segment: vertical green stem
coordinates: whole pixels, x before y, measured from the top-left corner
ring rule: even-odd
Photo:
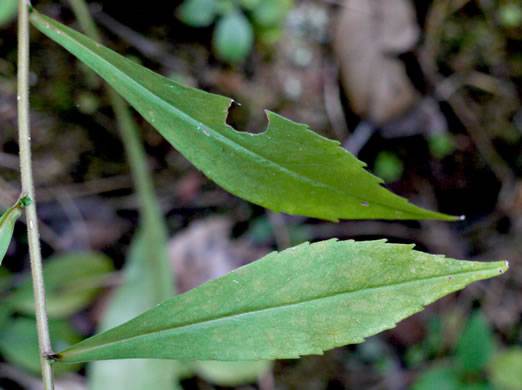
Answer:
[[[19,149],[21,169],[22,192],[28,195],[34,201],[26,207],[26,212],[30,258],[35,300],[35,305],[39,346],[41,357],[42,374],[45,390],[54,390],[54,385],[51,361],[45,357],[52,354],[52,350],[49,333],[45,299],[45,289],[44,285],[37,216],[32,171],[29,111],[29,40],[28,7],[26,0],[19,0],[18,45],[18,112],[19,134]]]
[[[115,113],[121,135],[135,182],[136,189],[140,200],[145,226],[150,219],[156,220],[161,214],[157,205],[156,196],[147,166],[146,155],[140,140],[139,131],[133,118],[130,110],[127,104],[113,89],[109,87],[108,94]],[[84,0],[70,0],[71,7],[81,27],[89,37],[101,43],[101,36],[89,13],[87,6]]]
[[[120,133],[123,141],[135,182],[135,186],[141,203],[141,210],[143,214],[145,225],[151,219],[156,222],[158,218],[162,218],[148,167],[145,151],[140,139],[139,131],[130,109],[126,102],[110,87],[109,94],[119,127]]]
[[[116,93],[113,89],[109,87],[108,95],[114,110],[121,136],[135,183],[135,187],[140,201],[140,211],[143,219],[142,226],[146,239],[155,250],[163,252],[151,258],[165,259],[165,244],[167,237],[164,221],[158,203],[148,167],[146,155],[143,145],[140,139],[139,130],[133,116],[130,108],[123,98]],[[101,36],[91,16],[84,0],[69,0],[70,4],[82,30],[92,39],[101,42]],[[158,286],[172,286],[173,281],[170,276],[167,261],[154,269],[163,270],[158,276]],[[173,291],[170,289],[159,295],[169,297],[173,295]],[[164,282],[159,282],[160,277]]]
[[[138,128],[128,105],[113,89],[109,88],[109,95],[117,119],[118,125],[135,183],[135,187],[140,201],[140,211],[142,218],[142,227],[145,239],[154,253],[150,253],[151,259],[155,259],[159,263],[153,268],[157,273],[156,278],[158,282],[157,288],[161,290],[159,297],[171,297],[175,290],[173,280],[166,255],[166,248],[167,234],[164,221],[157,200],[154,188],[148,168],[145,151],[140,139]]]
[[[92,39],[101,42],[101,37],[95,23],[90,15],[86,2],[83,0],[69,0],[70,5],[79,23],[81,28],[85,33],[88,36]]]

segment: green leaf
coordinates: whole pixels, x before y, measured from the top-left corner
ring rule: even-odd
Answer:
[[[477,382],[473,383],[463,383],[459,389],[460,390],[497,390],[492,387],[489,383],[485,382]]]
[[[365,219],[371,218],[390,219],[432,219],[453,220],[457,218],[425,210],[409,204],[404,198],[398,197],[379,185],[383,181],[363,170],[364,164],[336,143],[311,132],[306,125],[298,124],[271,112],[267,112],[270,123],[266,131],[259,135],[236,131],[225,124],[228,109],[231,99],[182,86],[130,61],[82,35],[45,16],[33,11],[31,15],[32,23],[44,33],[59,43],[101,75],[111,85],[178,150],[199,169],[218,184],[233,194],[275,211],[314,217],[336,221],[340,218]]]
[[[148,310],[155,305],[173,296],[173,284],[167,276],[170,272],[166,255],[166,244],[158,247],[163,249],[163,258],[148,255],[152,252],[149,243],[145,238],[143,230],[137,233],[131,247],[129,257],[125,266],[124,280],[112,297],[104,315],[99,329],[103,331],[119,325]],[[156,361],[148,359],[136,359],[132,360],[119,360],[96,362],[89,366],[89,388],[97,390],[109,389],[114,390],[140,390],[144,389],[165,390],[172,390],[174,386],[175,374],[175,363],[168,361]],[[169,284],[165,285],[165,278]]]
[[[221,386],[226,386],[231,387],[254,382],[267,373],[272,367],[272,361],[261,360],[263,361],[238,361],[234,362],[216,361],[198,361],[191,364],[191,367],[197,375],[209,382]]]
[[[283,26],[276,25],[274,26],[265,27],[263,26],[256,26],[255,32],[256,38],[261,42],[266,45],[273,45],[279,41],[283,36],[285,31]]]
[[[16,204],[6,211],[0,218],[0,266],[6,253],[10,243],[13,233],[16,220],[21,216],[23,208],[31,203],[31,199],[26,196],[22,196],[16,203]]]
[[[0,26],[6,25],[7,24],[13,20],[14,20],[17,14],[18,6],[18,0],[2,0],[0,3]]]
[[[252,9],[258,5],[262,0],[240,0],[240,3],[241,7],[248,10]]]
[[[41,370],[40,356],[36,326],[36,320],[32,318],[19,317],[2,324],[0,331],[0,351],[5,359],[10,363],[16,366],[35,374],[40,374]],[[53,344],[53,348],[58,349],[64,348],[72,344],[79,342],[81,338],[68,322],[63,320],[55,320],[49,322],[50,335]],[[58,375],[79,370],[80,364],[69,365],[57,363],[53,367],[54,374]]]
[[[462,288],[471,282],[496,276],[507,270],[507,262],[486,263],[459,261],[412,250],[412,245],[387,244],[384,240],[363,242],[329,240],[313,244],[306,243],[279,253],[275,252],[258,261],[236,270],[223,277],[167,301],[131,321],[86,340],[57,354],[55,358],[65,362],[129,358],[157,358],[191,360],[263,360],[283,358],[296,358],[302,355],[321,354],[325,350],[348,344],[364,342],[364,338],[394,327],[397,322],[421,310],[426,305],[447,294]]]
[[[185,0],[178,11],[178,16],[181,21],[186,24],[193,27],[206,27],[213,23],[217,13],[216,3],[218,2],[216,0]]]
[[[253,11],[252,15],[254,20],[258,25],[266,27],[270,27],[278,25],[282,23],[288,12],[293,6],[294,0],[262,0],[258,5]]]
[[[489,374],[492,383],[496,385],[499,389],[512,390],[522,389],[522,347],[518,346],[500,352],[495,355],[489,365]]]
[[[498,11],[498,18],[502,26],[506,28],[515,28],[519,27],[522,23],[522,6],[519,4],[511,3],[501,5]]]
[[[109,258],[102,254],[93,252],[72,252],[67,254],[57,255],[46,260],[43,269],[46,288],[47,314],[51,317],[65,317],[82,309],[88,305],[101,290],[102,285],[107,281],[107,277],[113,269],[112,262]],[[31,274],[27,273],[21,284],[7,299],[6,304],[15,310],[29,314],[34,314],[35,309]]]
[[[219,59],[229,63],[235,63],[244,60],[249,54],[252,48],[254,36],[252,26],[246,17],[240,12],[233,11],[225,15],[221,18],[217,22],[213,37],[213,45],[216,55]]]
[[[430,135],[428,139],[429,147],[431,153],[435,158],[440,159],[444,158],[452,153],[456,150],[456,144],[455,139],[453,135],[449,133],[442,133]]]
[[[386,182],[392,182],[397,180],[401,178],[404,169],[403,164],[401,160],[395,153],[386,151],[382,151],[377,155],[375,163],[375,173],[380,177]]]
[[[0,304],[0,329],[3,328],[8,321],[12,313],[11,309],[7,306],[3,304]]]
[[[435,367],[427,370],[421,373],[416,383],[413,385],[412,390],[461,390],[462,388],[457,371],[452,367]]]
[[[470,317],[464,330],[461,335],[457,345],[455,354],[458,368],[466,372],[478,371],[484,368],[494,353],[495,343],[493,332],[491,328],[483,314],[479,312],[475,312]]]

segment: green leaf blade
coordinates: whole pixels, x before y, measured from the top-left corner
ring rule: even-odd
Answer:
[[[212,24],[217,14],[217,2],[213,0],[185,0],[178,10],[178,18],[184,23],[192,27],[206,27]]]
[[[94,359],[141,358],[158,358],[188,360],[252,360],[292,358],[310,354],[321,354],[326,350],[343,345],[363,342],[365,338],[392,327],[399,321],[421,310],[426,305],[475,281],[496,276],[508,270],[506,262],[484,263],[459,261],[415,251],[409,245],[387,244],[383,241],[358,242],[330,240],[310,245],[304,244],[279,253],[273,253],[258,261],[170,300],[119,327],[93,337],[58,354],[58,361],[75,362]]]
[[[475,312],[469,318],[465,328],[459,338],[455,353],[457,368],[466,373],[479,371],[484,368],[494,354],[495,346],[495,342],[493,330],[487,321],[486,317],[480,312]]]
[[[225,123],[231,99],[182,86],[130,61],[71,29],[34,11],[31,18],[34,25],[93,69],[114,88],[179,151],[208,177],[228,191],[244,199],[275,211],[336,221],[342,219],[436,219],[452,221],[458,218],[422,209],[393,194],[380,185],[383,181],[364,170],[365,165],[340,146],[338,142],[326,139],[313,132],[305,125],[293,122],[267,110],[269,125],[265,133],[253,134],[236,131]]]
[[[213,37],[213,46],[218,58],[229,63],[237,63],[243,61],[249,54],[252,48],[254,39],[254,34],[253,29],[248,19],[240,11],[232,11],[218,20]]]
[[[18,1],[14,0],[4,0],[0,5],[0,27],[2,27],[6,25],[16,18],[16,16],[18,8]]]
[[[522,346],[515,346],[499,352],[495,355],[489,365],[489,375],[492,382],[498,389],[513,390],[522,389]]]
[[[98,293],[102,292],[102,287],[113,270],[112,261],[105,255],[95,252],[70,252],[65,254],[57,254],[46,260],[43,268],[44,278],[46,282],[46,289],[47,313],[50,318],[62,318],[73,314],[89,305]],[[28,272],[18,287],[6,300],[7,306],[14,310],[27,314],[34,314],[35,308],[32,279]]]
[[[415,384],[413,385],[412,390],[437,390],[441,389],[448,390],[461,390],[463,385],[459,380],[458,371],[452,367],[441,366],[439,367],[434,367],[421,373]]]
[[[9,363],[31,373],[41,375],[41,365],[36,328],[36,318],[18,317],[8,319],[2,323],[0,331],[0,352]],[[60,348],[77,343],[81,340],[81,336],[76,332],[70,323],[65,320],[51,320],[49,324],[50,333],[54,348]],[[77,371],[82,367],[77,364],[72,365],[68,364],[55,364],[53,370],[55,375],[59,376],[65,373]]]
[[[211,383],[219,386],[234,387],[249,383],[254,383],[271,370],[273,365],[273,361],[197,361],[190,364],[190,368],[200,377]]]
[[[174,295],[173,287],[174,283],[170,279],[166,249],[166,235],[161,226],[156,226],[161,232],[155,240],[148,240],[149,236],[143,228],[138,231],[131,245],[127,262],[124,269],[124,280],[111,298],[100,325],[100,330],[103,331],[119,325],[124,322],[142,313],[162,301]],[[168,389],[173,389],[175,381],[175,363],[170,361],[158,361],[139,359],[128,361],[117,360],[93,362],[89,367],[89,388],[97,390],[109,389],[113,390]],[[162,224],[162,220],[157,220],[156,224]]]

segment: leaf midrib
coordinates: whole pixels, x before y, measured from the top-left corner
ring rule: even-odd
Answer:
[[[261,309],[250,310],[243,312],[233,313],[219,317],[194,322],[189,324],[171,327],[164,329],[154,330],[141,334],[121,339],[111,342],[92,347],[88,347],[79,351],[80,353],[84,354],[88,351],[94,351],[98,349],[104,348],[142,338],[146,338],[152,335],[177,330],[181,330],[185,328],[195,327],[214,322],[225,321],[235,317],[245,316],[250,314],[263,312],[296,306],[309,304],[316,301],[324,299],[328,299],[343,295],[355,295],[378,290],[430,281],[431,280],[446,279],[451,276],[490,271],[495,267],[478,270],[456,272],[449,274],[408,281],[392,284],[378,286],[345,292],[335,293],[302,301],[274,306]],[[72,352],[74,353],[67,355],[71,357],[78,354],[78,352]],[[457,283],[454,279],[453,283]],[[421,302],[420,306],[424,306]]]
[[[214,136],[214,139],[218,140],[231,147],[242,151],[246,154],[256,156],[265,161],[269,164],[285,171],[288,175],[296,178],[315,187],[324,188],[335,192],[341,195],[357,199],[359,201],[368,201],[368,199],[356,195],[333,187],[329,184],[320,181],[306,176],[301,173],[292,170],[264,156],[253,150],[249,149],[243,145],[234,142],[212,128],[212,126],[207,126]],[[195,119],[164,100],[115,66],[68,34],[67,38],[77,45],[83,48],[95,57],[115,70],[117,74],[123,75],[125,79],[129,80],[147,93],[155,101],[162,106],[174,111],[188,122],[196,127],[203,122]],[[413,207],[417,207],[405,201],[397,207],[390,207],[378,201],[372,201],[372,204],[382,207],[391,211],[398,210],[414,215],[422,216],[423,214],[416,211],[409,210],[407,206]],[[404,199],[393,194],[390,194],[395,201]],[[381,186],[376,181],[375,186]],[[231,128],[232,132],[238,130]],[[426,213],[434,213],[427,210]],[[59,30],[55,27],[57,34]]]

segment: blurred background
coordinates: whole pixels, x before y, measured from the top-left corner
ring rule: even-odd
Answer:
[[[415,243],[419,250],[475,261],[509,260],[512,269],[504,276],[474,284],[439,301],[390,330],[368,339],[366,343],[336,349],[319,356],[254,365],[189,367],[180,374],[183,389],[216,389],[226,387],[245,389],[522,389],[521,305],[522,299],[522,106],[522,3],[513,0],[202,0],[129,2],[125,1],[87,2],[108,47],[177,82],[234,98],[227,122],[240,131],[261,132],[268,126],[264,108],[309,125],[316,133],[338,140],[386,182],[385,187],[420,206],[467,218],[459,223],[422,222],[344,221],[337,223],[273,213],[235,197],[209,181],[147,123],[136,114],[160,206],[166,220],[170,266],[180,293],[267,254],[308,240],[387,238],[390,242]],[[34,170],[53,339],[56,350],[95,333],[113,289],[119,285],[139,216],[139,203],[110,102],[101,81],[67,52],[33,28],[31,32],[31,111]],[[39,363],[33,316],[25,221],[20,220],[0,273],[0,389],[39,389]],[[0,0],[0,212],[16,201],[20,191],[16,101],[16,0]],[[71,27],[80,29],[68,1],[34,0],[35,8]],[[57,367],[59,389],[85,389],[89,370],[80,365]]]

